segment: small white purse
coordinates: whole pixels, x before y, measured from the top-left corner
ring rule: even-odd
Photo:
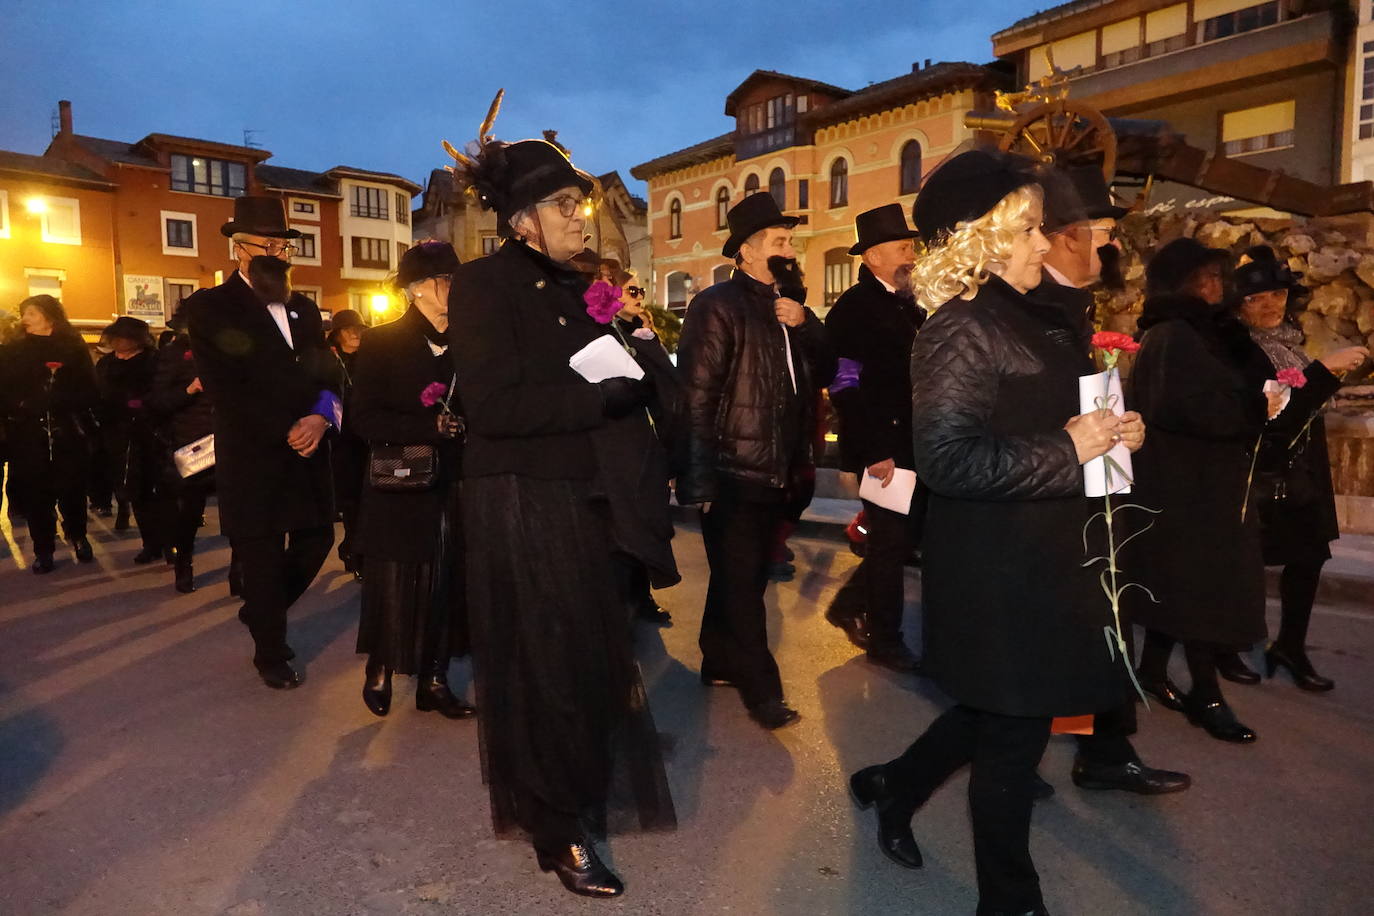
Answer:
[[[210,434],[173,451],[173,458],[177,471],[182,478],[187,478],[215,465],[214,435]]]

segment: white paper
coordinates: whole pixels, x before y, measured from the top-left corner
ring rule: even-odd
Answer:
[[[1133,478],[1130,451],[1123,443],[1117,443],[1106,455],[1095,458],[1084,465],[1085,494],[1090,497],[1101,497],[1111,493],[1131,493],[1130,482]],[[1125,413],[1124,401],[1119,373],[1111,370],[1108,383],[1108,371],[1099,373],[1079,378],[1080,400],[1080,413],[1086,413],[1106,407],[1119,416]],[[1119,466],[1110,470],[1110,488],[1108,484],[1108,456]]]
[[[1262,390],[1267,395],[1274,392],[1281,393],[1281,398],[1280,407],[1278,413],[1281,413],[1288,405],[1291,400],[1291,387],[1274,379],[1264,381]]]
[[[911,470],[896,468],[892,479],[886,488],[882,486],[881,478],[872,476],[865,471],[861,475],[859,493],[861,498],[882,507],[904,515],[909,514],[917,475]]]
[[[613,335],[608,334],[597,338],[585,346],[569,359],[569,365],[589,382],[596,383],[613,377],[624,377],[637,380],[644,378],[644,371],[623,346]]]

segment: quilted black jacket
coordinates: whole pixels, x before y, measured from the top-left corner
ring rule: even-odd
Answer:
[[[679,368],[687,388],[688,444],[685,471],[678,477],[677,500],[684,505],[714,500],[718,496],[719,474],[765,487],[787,487],[792,469],[810,462],[815,395],[834,376],[835,364],[823,324],[808,308],[804,324],[784,331],[774,312],[775,289],[736,270],[731,278],[702,291],[691,303],[679,343]],[[794,394],[787,366],[786,341],[790,338],[797,389]],[[784,434],[789,409],[796,420],[791,436]]]

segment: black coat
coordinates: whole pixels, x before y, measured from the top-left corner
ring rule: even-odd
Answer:
[[[203,385],[214,401],[216,472],[222,530],[232,538],[265,536],[292,530],[330,525],[335,519],[327,438],[309,458],[301,458],[286,442],[293,423],[312,412],[322,391],[337,388],[337,363],[325,344],[318,306],[298,293],[286,304],[294,347],[288,345],[268,310],[236,270],[221,286],[198,291],[185,300],[191,345]]]
[[[419,395],[431,383],[439,382],[447,388],[452,383],[453,371],[448,354],[434,355],[424,331],[429,322],[412,306],[399,320],[369,329],[352,365],[353,388],[349,416],[354,432],[369,445],[431,444],[439,448],[440,476],[432,489],[408,492],[382,492],[363,484],[355,541],[355,551],[370,558],[410,563],[431,562],[437,549],[440,519],[451,489],[458,485],[461,446],[458,440],[443,440],[436,429],[440,405],[424,406]],[[455,396],[449,407],[461,417],[461,408]]]
[[[911,298],[888,291],[866,266],[860,266],[858,282],[838,298],[824,322],[836,358],[858,363],[858,385],[840,390],[831,389],[831,401],[840,416],[839,440],[842,469],[861,474],[868,466],[892,458],[898,467],[912,470],[910,356],[916,332],[926,318]]]
[[[214,420],[213,402],[207,392],[188,393],[187,389],[199,375],[188,337],[184,334],[179,334],[157,352],[153,385],[149,398],[149,405],[156,416],[160,438],[167,448],[175,450],[212,433]]]
[[[70,338],[24,334],[0,350],[0,415],[5,416],[10,457],[17,463],[29,466],[47,461],[49,456],[48,426],[50,418],[53,440],[54,459],[61,461],[61,452],[88,451],[94,444],[93,439],[99,432],[94,416],[100,399],[89,351],[79,337]],[[54,372],[47,367],[48,362],[62,363]]]
[[[1048,271],[1043,271],[1040,285],[1026,295],[1036,302],[1062,309],[1067,327],[1065,333],[1071,334],[1077,345],[1086,353],[1091,351],[1091,339],[1093,332],[1092,318],[1095,302],[1094,293],[1090,290],[1060,284]]]
[[[779,488],[790,486],[794,470],[811,464],[816,394],[834,377],[836,361],[823,324],[808,308],[804,324],[784,331],[775,314],[774,302],[778,295],[773,288],[736,269],[731,278],[703,290],[691,303],[679,342],[678,364],[687,388],[688,434],[687,465],[677,482],[677,500],[684,505],[716,500],[722,476],[760,487]],[[794,393],[785,358],[790,338],[797,387]]]
[[[923,554],[923,597],[926,671],[957,701],[979,709],[1015,716],[1079,715],[1110,708],[1124,700],[1127,681],[1121,657],[1111,658],[1103,630],[1112,623],[1109,604],[1097,581],[1098,568],[1084,569],[1084,526],[1103,503],[1084,496],[1084,480],[1072,440],[1063,427],[1079,411],[1078,378],[1094,370],[1085,353],[1065,340],[1063,310],[1036,306],[993,276],[972,300],[953,299],[937,310],[916,337],[911,360],[915,470],[931,490]],[[1105,529],[1088,534],[1091,549],[1105,544]]]
[[[156,363],[156,350],[145,349],[126,359],[121,359],[113,352],[103,355],[97,362],[95,368],[101,401],[99,414],[106,458],[110,465],[110,477],[117,487],[150,486],[157,466],[160,452],[155,437],[154,416],[148,402],[153,386]]]
[[[1133,459],[1135,478],[1132,501],[1156,510],[1151,531],[1131,544],[1124,559],[1129,578],[1149,588],[1157,601],[1151,602],[1133,589],[1132,617],[1138,623],[1178,639],[1244,649],[1265,637],[1264,586],[1258,522],[1252,510],[1241,520],[1251,453],[1265,425],[1266,401],[1254,362],[1267,359],[1238,320],[1209,318],[1209,307],[1191,296],[1168,296],[1147,300],[1142,320],[1141,348],[1125,391],[1127,406],[1141,413],[1147,426],[1146,443]]]

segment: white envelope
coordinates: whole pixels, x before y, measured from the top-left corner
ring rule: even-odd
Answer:
[[[861,498],[884,508],[904,515],[909,514],[917,475],[911,470],[897,468],[891,481],[886,488],[882,486],[881,479],[870,475],[865,471],[861,473],[859,493]]]
[[[1123,444],[1118,442],[1106,455],[1095,458],[1084,465],[1085,496],[1101,497],[1111,493],[1131,493],[1130,482],[1133,478],[1130,450]],[[1099,373],[1079,378],[1080,400],[1080,413],[1087,413],[1106,406],[1119,416],[1125,412],[1120,375],[1112,370],[1109,383],[1107,371]],[[1119,466],[1111,470],[1110,489],[1108,483],[1108,456]]]
[[[644,370],[613,335],[608,334],[597,338],[585,346],[569,359],[569,365],[587,381],[595,383],[614,377],[624,377],[637,380],[644,378]]]

